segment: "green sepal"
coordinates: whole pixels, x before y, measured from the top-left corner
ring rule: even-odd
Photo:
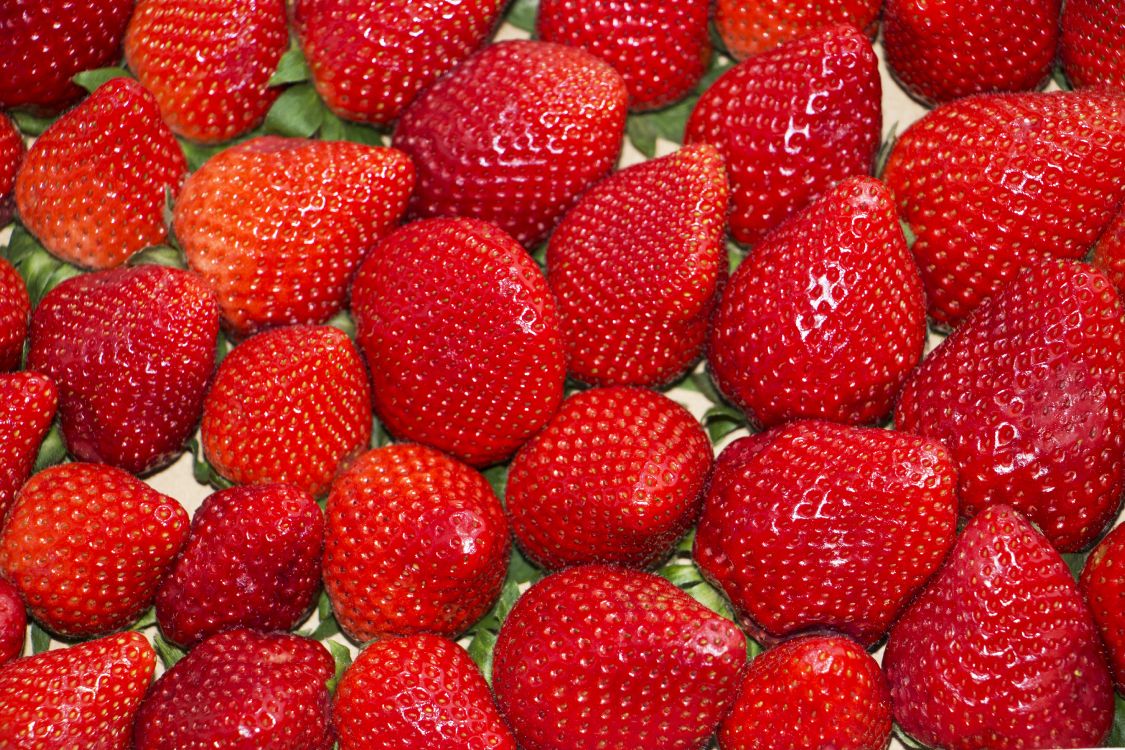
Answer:
[[[356,336],[356,325],[354,320],[347,310],[342,310],[323,324],[335,328],[345,333],[350,338],[354,340]]]
[[[170,245],[155,245],[144,248],[129,258],[127,262],[128,266],[149,265],[155,265],[186,270],[187,266],[186,260],[181,251]]]
[[[517,584],[534,584],[544,577],[545,572],[529,561],[518,548],[513,547],[509,562],[506,580],[513,581]]]
[[[512,4],[507,13],[505,21],[515,27],[529,33],[534,33],[538,12],[539,0],[515,0]]]
[[[1088,556],[1088,552],[1079,552],[1075,553],[1063,553],[1061,556],[1067,564],[1073,577],[1077,581],[1081,574],[1086,562]]]
[[[1074,88],[1066,74],[1063,67],[1060,63],[1052,70],[1052,79],[1059,89],[1068,92],[1073,90]]]
[[[192,455],[192,465],[193,477],[199,484],[208,485],[217,490],[223,490],[231,487],[235,484],[221,475],[207,461],[199,439],[194,437],[186,444]]]
[[[278,86],[303,82],[311,80],[311,73],[305,55],[299,45],[294,41],[280,59],[277,68],[269,81],[269,86]]]
[[[893,725],[892,734],[906,750],[932,750],[930,747],[918,741],[912,737],[896,723]]]
[[[19,110],[9,113],[9,114],[21,132],[26,135],[37,137],[47,130],[58,118],[58,114],[48,115],[38,115],[25,111]]]
[[[467,649],[470,656],[479,667],[487,682],[491,685],[493,652],[501,627],[520,595],[519,584],[509,578],[504,584],[497,602],[489,613],[477,623],[470,632],[472,636]]]
[[[917,238],[915,233],[910,225],[904,220],[900,219],[899,225],[902,230],[908,248],[912,248]]]
[[[1117,693],[1115,701],[1115,717],[1107,743],[1107,747],[1125,747],[1125,697]]]
[[[122,67],[114,66],[83,71],[78,73],[71,78],[74,83],[88,92],[92,93],[107,82],[117,78],[127,78],[132,77],[129,71]]]
[[[389,432],[376,415],[373,415],[372,420],[371,448],[380,448],[392,444],[393,439]]]
[[[168,641],[164,637],[159,631],[153,636],[153,646],[165,669],[166,670],[170,669],[187,654],[184,650]]]
[[[885,171],[887,161],[898,140],[897,132],[898,126],[897,122],[891,126],[889,134],[882,142],[875,156],[873,172],[875,177],[882,179]]]
[[[715,404],[704,413],[702,421],[712,442],[717,443],[736,430],[747,427],[747,422],[745,417],[738,409],[722,404]]]
[[[488,481],[497,497],[503,502],[506,500],[506,488],[508,477],[509,465],[496,465],[481,472],[484,477]]]
[[[633,114],[627,118],[626,133],[631,144],[641,153],[650,159],[656,156],[658,138],[677,144],[683,144],[687,122],[701,95],[724,73],[735,64],[732,60],[722,55],[715,54],[710,68],[690,94],[682,100],[663,109],[655,111]]]
[[[51,642],[51,635],[43,628],[38,623],[33,621],[30,627],[31,646],[33,654],[39,654],[49,650]]]
[[[713,404],[720,405],[725,403],[721,395],[706,370],[692,373],[689,379],[695,390],[704,396],[709,401]]]
[[[20,274],[26,283],[32,307],[36,307],[45,295],[62,281],[84,273],[83,269],[68,263],[51,255],[25,227],[18,223],[14,225],[7,247],[0,249],[0,255],[10,262]]]
[[[157,625],[157,620],[155,607],[150,607],[138,620],[131,625],[129,629],[135,631],[141,631]]]
[[[726,245],[728,265],[728,273],[733,276],[744,260],[746,259],[747,255],[738,244],[732,241],[728,241]]]
[[[238,139],[234,141],[215,144],[201,144],[178,136],[178,141],[184,154],[190,172],[195,172],[207,161],[214,156],[242,139]],[[254,135],[260,135],[262,131],[255,131]]]
[[[333,677],[328,680],[326,684],[329,693],[334,695],[340,680],[347,669],[353,662],[351,651],[346,645],[337,641],[329,640],[324,642],[324,644],[333,656],[335,668]]]
[[[49,467],[62,463],[67,459],[67,452],[58,423],[51,427],[40,446],[34,466],[33,473],[38,473]]]
[[[268,133],[291,137],[309,138],[316,134],[324,122],[327,109],[311,84],[305,83],[291,86],[279,96],[270,109],[265,119],[264,130]]]

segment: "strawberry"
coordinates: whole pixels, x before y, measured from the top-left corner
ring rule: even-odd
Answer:
[[[516,603],[503,625],[494,651],[493,684],[498,704],[523,750],[570,750],[596,747],[600,750],[635,750],[639,748],[694,750],[703,746],[734,699],[738,678],[745,659],[745,638],[734,624],[715,614],[664,579],[645,573],[597,565],[572,568],[548,577],[533,586]]]
[[[789,0],[718,0],[715,10],[715,27],[730,54],[739,61],[768,51],[778,46],[828,26],[845,23],[862,30],[870,37],[874,37],[883,0],[802,0],[796,3]]]
[[[1069,80],[1076,87],[1106,85],[1125,90],[1125,6],[1116,0],[1067,0],[1063,9],[1060,45],[1060,58]]]
[[[0,577],[0,666],[20,656],[24,646],[27,624],[26,611],[17,591],[14,586]]]
[[[27,337],[30,308],[30,300],[24,280],[12,265],[0,256],[0,373],[16,369],[19,365],[23,355],[24,344]]]
[[[20,218],[50,253],[68,262],[88,268],[105,269],[119,266],[140,249],[166,241],[168,233],[163,218],[167,196],[177,194],[188,168],[178,142],[162,120],[155,98],[135,80],[120,77],[103,84],[84,102],[51,125],[30,149],[16,178],[15,195]]]
[[[756,423],[768,427],[796,419],[813,418],[859,424],[879,422],[889,414],[893,400],[912,368],[920,361],[927,337],[923,290],[917,267],[906,245],[891,196],[882,183],[866,176],[848,179],[771,232],[742,263],[724,291],[710,334],[709,355],[710,369],[720,390]]]
[[[709,0],[540,0],[537,20],[537,33],[540,40],[580,48],[604,60],[615,68],[624,80],[629,94],[629,108],[634,112],[661,109],[683,98],[692,91],[709,66],[712,50],[708,29],[709,15]]]
[[[385,0],[375,3],[358,0],[296,0],[293,7],[294,24],[318,93],[331,110],[343,118],[380,125],[392,124],[418,95],[483,44],[496,25],[505,0]]]
[[[1118,526],[1100,542],[1088,558],[1081,575],[1080,582],[1081,590],[1104,642],[1118,689],[1125,694],[1125,526]]]
[[[1125,483],[1125,313],[1108,279],[1089,265],[1055,259],[1032,266],[981,307],[925,360],[903,389],[895,416],[896,428],[939,440],[949,447],[958,466],[961,513],[968,518],[994,503],[1010,504],[1034,522],[1061,552],[1081,550],[1096,540],[1116,514]]]
[[[292,326],[260,333],[235,347],[221,363],[206,399],[201,429],[202,443],[207,459],[221,475],[239,484],[289,483],[314,496],[324,495],[339,468],[369,446],[372,427],[372,412],[367,373],[361,357],[353,342],[340,330],[325,326]]]
[[[1098,240],[1091,258],[1091,263],[1103,271],[1106,275],[1113,282],[1121,296],[1125,298],[1125,206],[1116,217]]]
[[[544,429],[520,450],[510,467],[505,499],[514,535],[527,556],[541,566],[552,570],[595,561],[645,568],[662,559],[695,521],[701,508],[703,486],[712,462],[712,447],[701,425],[686,409],[660,393],[632,388],[603,388],[581,392],[568,399]]]
[[[137,475],[168,463],[180,452],[199,420],[207,383],[212,375],[219,324],[215,297],[196,275],[173,268],[144,265],[73,277],[57,286],[43,298],[32,317],[28,367],[51,377],[59,388],[59,414],[62,434],[69,452],[79,460],[109,463]]]
[[[868,39],[854,27],[839,25],[811,34],[746,60],[723,74],[700,98],[687,122],[686,143],[711,143],[725,158],[732,189],[731,233],[738,242],[754,245],[771,229],[846,177],[869,173],[880,141],[881,89],[876,57]]]
[[[137,713],[133,736],[135,750],[183,750],[187,748],[237,748],[241,750],[330,750],[333,741],[330,723],[331,701],[325,682],[334,675],[334,661],[325,647],[315,641],[286,633],[264,634],[242,629],[221,633],[203,642],[166,672],[151,687]]]
[[[963,531],[942,570],[892,629],[882,663],[890,685],[895,720],[903,729],[928,746],[958,750],[974,748],[1091,747],[1102,743],[1114,718],[1112,688],[1094,624],[1064,561],[1024,518],[1007,506],[999,505],[980,513]]]
[[[139,81],[154,95],[164,119],[175,133],[206,144],[225,141],[249,131],[262,121],[281,89],[269,87],[270,79],[289,44],[285,0],[140,0],[129,24],[124,43],[126,60]]]
[[[385,635],[427,632],[455,637],[481,618],[495,602],[505,578],[510,549],[507,523],[500,503],[486,480],[474,470],[428,447],[400,443],[364,453],[335,480],[327,501],[323,578],[337,620],[345,634],[360,643]]]
[[[337,689],[333,717],[339,740],[339,750],[396,750],[413,747],[436,750],[515,750],[515,740],[497,712],[489,687],[466,651],[451,641],[431,635],[422,634],[376,641],[366,648],[344,674]]]
[[[0,375],[0,528],[2,528],[4,515],[20,488],[31,475],[41,444],[53,421],[57,406],[57,389],[50,379],[31,371]]]
[[[189,517],[176,500],[161,494],[121,470],[99,464],[69,463],[45,469],[26,483],[9,510],[0,538],[0,572],[18,588],[33,617],[49,630],[65,637],[85,637],[113,631],[135,621],[151,604],[159,584],[187,537]]]
[[[489,45],[432,86],[405,111],[395,132],[394,145],[411,156],[418,171],[418,184],[410,205],[415,217],[465,216],[486,220],[499,226],[529,248],[539,244],[582,193],[610,170],[620,152],[628,97],[623,79],[608,64],[582,50],[545,42],[516,40]]]
[[[553,296],[537,265],[511,237],[493,226],[473,219],[435,219],[405,226],[380,243],[362,264],[352,288],[352,310],[357,324],[359,341],[372,375],[374,408],[381,421],[395,436],[435,447],[477,467],[503,461],[546,424],[562,400],[565,375],[565,358]]]
[[[0,112],[0,228],[12,222],[15,212],[14,189],[17,172],[24,157],[25,150],[21,134],[11,120]]]
[[[241,338],[268,327],[289,324],[323,323],[344,308],[348,283],[363,256],[399,221],[414,183],[412,163],[398,150],[346,142],[326,142],[265,136],[226,149],[206,162],[186,183],[174,211],[174,229],[190,265],[217,291],[226,327]]]
[[[561,328],[565,338],[570,374],[581,381],[598,385],[662,385],[679,378],[700,356],[709,323],[727,267],[723,245],[729,191],[721,157],[712,146],[687,146],[677,153],[630,167],[598,183],[568,212],[551,237],[547,252],[548,281],[558,301]]]
[[[761,655],[751,662],[730,715],[723,722],[718,733],[721,750],[788,750],[792,748],[832,748],[836,750],[883,750],[888,746],[891,730],[891,708],[889,690],[884,676],[875,660],[854,642],[840,636],[811,636],[788,641]]]

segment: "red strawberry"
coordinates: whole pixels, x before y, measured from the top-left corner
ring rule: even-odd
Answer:
[[[19,657],[23,649],[26,635],[27,622],[25,608],[16,588],[0,577],[0,665]]]
[[[289,43],[285,0],[139,0],[125,36],[125,54],[130,68],[142,84],[153,93],[165,121],[178,135],[209,144],[224,141],[245,133],[261,122],[281,89],[269,87],[269,81]]]
[[[57,389],[50,379],[31,371],[0,375],[0,528],[2,528],[4,515],[20,488],[31,475],[41,444],[53,421],[57,406]]]
[[[418,171],[418,184],[410,206],[416,217],[465,216],[491,221],[529,248],[541,242],[579,195],[610,170],[619,153],[625,122],[627,95],[623,80],[609,65],[579,49],[544,42],[510,41],[488,46],[431,87],[406,110],[396,130],[393,144],[411,155]]]
[[[17,172],[24,157],[25,149],[21,135],[12,121],[0,112],[0,228],[11,222],[15,212],[14,189]]]
[[[1067,0],[1063,8],[1060,57],[1069,81],[1076,87],[1106,85],[1125,90],[1125,6],[1117,0]]]
[[[334,710],[334,723],[339,736],[339,750],[398,750],[402,748],[425,748],[429,750],[515,750],[515,741],[497,711],[488,685],[467,653],[454,643],[431,634],[377,641],[366,648],[344,674],[337,689]]]
[[[1125,312],[1107,278],[1086,264],[1055,260],[1040,263],[1027,270],[981,307],[928,357],[906,385],[896,410],[896,428],[945,442],[959,467],[959,492],[962,516],[971,516],[996,503],[1009,504],[1028,516],[1060,551],[1076,551],[1093,543],[1117,513],[1125,478]]]
[[[49,630],[64,637],[85,637],[115,630],[135,621],[151,604],[156,590],[188,534],[189,517],[179,503],[120,470],[100,464],[69,463],[49,468],[26,482],[10,509],[0,537],[0,572],[18,588],[33,617]]]
[[[633,166],[610,177],[592,188],[566,215],[552,235],[547,253],[548,280],[559,304],[560,323],[566,342],[569,371],[580,381],[600,385],[661,385],[679,378],[699,357],[727,265],[723,245],[729,191],[721,158],[712,146],[689,146],[672,155]]]
[[[1081,590],[1088,604],[1095,623],[1101,633],[1116,681],[1117,688],[1125,694],[1125,524],[1113,530],[1094,550],[1087,560],[1080,579]]]
[[[1117,288],[1120,295],[1125,299],[1125,206],[1123,208],[1098,240],[1091,258],[1091,263],[1101,269]]]
[[[405,226],[378,245],[361,266],[352,289],[352,310],[358,326],[358,339],[372,374],[374,406],[378,417],[395,436],[437,447],[476,467],[503,461],[547,423],[562,399],[565,374],[565,360],[553,297],[537,265],[512,238],[492,225],[472,219],[435,219]]]
[[[930,315],[940,323],[955,327],[984,299],[996,293],[1022,268],[1046,257],[1083,258],[1111,220],[1125,196],[1125,94],[1094,90],[1071,93],[1041,93],[971,97],[939,108],[911,126],[897,142],[888,161],[884,177],[897,198],[900,211],[917,238],[912,247],[924,278]]]
[[[711,465],[712,447],[701,425],[687,410],[660,393],[632,388],[604,388],[582,392],[570,397],[542,431],[520,450],[511,465],[505,497],[515,537],[528,557],[549,570],[597,561],[645,568],[661,559],[694,522],[701,508],[703,486]]]
[[[133,737],[135,750],[185,750],[189,748],[237,748],[241,750],[329,750],[333,741],[330,725],[331,701],[325,682],[334,675],[333,658],[318,642],[290,634],[261,634],[248,630],[235,630],[210,637],[163,674],[150,689],[137,714]]]
[[[498,596],[506,574],[510,545],[503,507],[482,475],[433,449],[401,443],[363,453],[334,483],[327,502],[323,577],[339,626],[353,639],[362,643],[384,635],[428,632],[455,637],[487,613]]]
[[[239,484],[289,483],[315,496],[324,495],[339,468],[369,446],[372,427],[372,412],[367,373],[361,357],[353,342],[340,330],[325,326],[292,326],[261,333],[235,347],[222,362],[206,399],[201,431],[203,447],[209,462],[225,477]]]
[[[942,570],[896,624],[888,640],[883,663],[890,686],[895,719],[901,727],[926,745],[957,750],[982,748],[1091,747],[1102,743],[1113,720],[1113,689],[1092,620],[1065,563],[1043,536],[1008,506],[995,506],[976,516],[963,531]]]
[[[32,317],[28,367],[50,376],[59,387],[59,414],[63,437],[70,453],[80,460],[109,463],[137,475],[166,464],[180,452],[199,420],[207,383],[212,375],[219,322],[214,296],[194,273],[158,266],[144,265],[73,277],[60,284],[45,296]]]
[[[188,169],[178,142],[161,119],[155,98],[136,81],[120,77],[101,86],[82,104],[55,122],[34,142],[17,176],[15,195],[21,220],[53,255],[86,268],[105,269],[119,266],[140,249],[164,242],[168,236],[163,217],[168,193],[176,195]]]
[[[634,750],[641,748],[696,750],[704,745],[733,700],[745,655],[745,638],[734,624],[720,617],[665,580],[653,575],[605,566],[583,566],[549,576],[528,590],[516,603],[501,629],[494,653],[493,684],[499,706],[523,750],[571,750],[596,747],[600,750]]]
[[[27,337],[30,308],[29,296],[23,279],[13,266],[4,258],[0,258],[0,373],[18,368],[23,355],[23,347]]]
[[[716,28],[725,46],[732,56],[739,60],[757,55],[825,27],[845,23],[865,31],[868,36],[874,37],[882,0],[753,0],[718,0],[715,11]]]
[[[320,509],[311,496],[287,484],[229,488],[209,496],[194,514],[189,540],[156,595],[156,615],[162,631],[171,642],[190,646],[218,632],[237,626],[265,631],[291,630],[307,615],[320,588],[320,566],[323,537],[323,520]]]
[[[818,418],[855,424],[874,423],[884,419],[908,374],[921,358],[927,337],[922,283],[898,222],[892,197],[881,182],[867,177],[850,178],[769,234],[741,265],[724,292],[710,335],[710,369],[720,390],[756,423],[767,427],[800,418]]]
[[[881,91],[877,60],[868,39],[852,26],[835,26],[785,44],[769,52],[751,58],[727,71],[703,94],[689,118],[686,131],[686,143],[713,143],[725,158],[731,182],[733,204],[729,227],[736,241],[755,245],[767,232],[846,177],[869,173],[880,141]]]
[[[346,119],[386,125],[396,120],[417,95],[483,44],[495,26],[505,0],[384,0],[374,3],[363,0],[295,0],[294,21],[317,91],[331,110]]]
[[[414,181],[412,163],[398,150],[346,142],[327,142],[266,136],[226,149],[211,159],[189,178],[175,207],[174,229],[189,262],[217,292],[226,325],[240,338],[268,327],[288,324],[325,322],[343,308],[349,281],[364,255],[394,226],[405,209]]]

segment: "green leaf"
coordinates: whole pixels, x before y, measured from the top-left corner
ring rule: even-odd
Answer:
[[[536,21],[538,10],[539,0],[516,0],[512,4],[508,12],[505,20],[512,25],[524,31],[531,33],[535,32]]]
[[[321,618],[317,626],[305,637],[320,641],[325,641],[341,632],[337,622],[333,615],[329,614],[328,616]]]
[[[1125,747],[1125,698],[1121,694],[1117,694],[1115,703],[1116,709],[1114,721],[1107,743],[1107,747],[1115,747],[1120,748]]]
[[[343,121],[343,140],[374,146],[387,146],[387,141],[386,135],[381,131],[369,125],[347,121]],[[322,138],[328,138],[322,134]]]
[[[482,475],[487,479],[497,497],[504,503],[506,496],[506,487],[509,469],[509,465],[497,465],[482,471]]]
[[[327,687],[330,693],[334,695],[339,682],[347,668],[351,665],[353,660],[350,649],[345,645],[336,641],[329,640],[324,643],[332,655],[335,663],[335,669],[334,676],[328,680]]]
[[[508,568],[507,580],[520,584],[530,583],[533,584],[541,579],[545,575],[544,571],[537,567],[525,558],[518,548],[513,547]]]
[[[324,620],[332,616],[332,612],[331,601],[326,591],[322,590],[318,599],[317,612],[319,620]]]
[[[696,534],[696,530],[694,528],[684,536],[676,546],[676,552],[688,555],[691,553],[693,548]]]
[[[49,633],[45,630],[36,622],[32,622],[30,629],[32,652],[34,654],[39,654],[50,650],[51,637]]]
[[[186,655],[185,651],[177,646],[166,640],[161,633],[157,632],[153,638],[153,645],[165,669],[170,669],[180,660]]]
[[[217,490],[226,489],[233,486],[232,482],[221,475],[207,461],[198,438],[192,438],[188,443],[188,448],[193,455],[192,469],[194,478],[198,483],[211,486]]]
[[[729,241],[726,243],[728,262],[728,268],[729,274],[733,275],[747,256],[745,252],[733,241]]]
[[[655,157],[657,140],[661,139],[682,145],[687,120],[698,98],[693,96],[662,110],[630,115],[627,120],[626,131],[629,140],[637,150],[649,158]]]
[[[308,81],[312,76],[305,56],[299,45],[294,42],[286,53],[281,57],[277,68],[269,81],[269,86],[277,86]]]
[[[874,170],[874,174],[877,178],[882,179],[889,156],[898,140],[897,133],[898,123],[896,122],[891,127],[890,132],[887,137],[882,143],[875,157]]]
[[[709,376],[705,371],[693,373],[690,378],[696,390],[709,400],[713,404],[724,404],[725,402]]]
[[[1077,553],[1063,553],[1062,556],[1069,568],[1073,577],[1078,580],[1085,565],[1089,553],[1079,552]]]
[[[39,116],[25,111],[15,111],[9,113],[20,131],[24,134],[31,136],[40,136],[58,117],[58,115]]]
[[[471,657],[481,670],[487,682],[491,685],[491,675],[493,652],[499,633],[504,621],[520,596],[519,584],[510,578],[505,582],[498,600],[492,609],[472,630],[472,638],[467,649]]]
[[[900,226],[903,232],[908,248],[911,248],[914,244],[916,240],[916,236],[910,225],[904,220],[900,220]]]
[[[64,462],[67,457],[67,451],[57,422],[51,428],[41,444],[34,466],[33,473],[37,473],[47,468]]]
[[[234,344],[226,333],[220,329],[217,339],[216,348],[216,366],[218,366],[226,357],[234,347]]]
[[[323,124],[327,110],[311,84],[304,83],[293,86],[280,95],[268,112],[264,125],[266,132],[285,136],[307,138],[313,136]]]
[[[137,621],[133,623],[130,629],[136,631],[140,631],[156,625],[157,621],[155,607],[150,607]]]
[[[341,141],[346,140],[346,134],[344,121],[337,115],[326,108],[324,114],[323,121],[318,134],[319,138],[326,141]]]
[[[659,569],[656,573],[680,588],[685,588],[692,587],[703,582],[702,576],[694,564],[690,563],[673,562]]]
[[[377,416],[373,415],[372,422],[372,431],[371,448],[377,448],[384,447],[391,444],[393,441],[392,437]]]
[[[129,258],[127,263],[131,266],[144,265],[156,265],[186,270],[187,266],[186,260],[182,252],[176,248],[169,245],[155,245],[144,248]]]
[[[897,740],[908,750],[931,750],[928,746],[923,744],[916,740],[908,734],[895,722],[892,733]]]
[[[182,138],[178,139],[188,165],[189,171],[195,172],[208,160],[221,151],[231,146],[231,142],[216,144],[202,144]],[[258,130],[256,134],[262,134]]]
[[[116,78],[131,77],[130,72],[121,67],[106,67],[84,71],[73,76],[72,81],[77,85],[83,88],[88,92],[92,93],[101,86],[107,82]]]
[[[84,273],[83,269],[65,262],[50,254],[26,228],[17,223],[13,228],[8,245],[0,250],[0,255],[9,261],[25,280],[33,309],[38,305],[44,295],[64,280]]]
[[[745,417],[738,409],[722,404],[715,404],[704,413],[702,421],[712,442],[717,442],[737,429],[748,427]]]
[[[1061,64],[1055,67],[1052,73],[1052,78],[1061,91],[1072,91],[1073,87]]]

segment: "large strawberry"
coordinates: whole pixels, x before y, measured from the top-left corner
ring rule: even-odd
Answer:
[[[942,441],[949,447],[958,466],[961,513],[968,517],[995,503],[1009,504],[1028,516],[1060,551],[1076,551],[1093,543],[1116,515],[1125,482],[1125,312],[1109,280],[1094,268],[1074,261],[1048,260],[1027,269],[996,296],[984,304],[925,360],[907,383],[896,410],[896,428]]]
[[[938,108],[911,126],[897,142],[888,161],[884,177],[897,198],[901,214],[917,238],[912,247],[923,276],[930,315],[939,323],[955,327],[984,299],[1000,290],[1021,268],[1049,255],[1081,259],[1107,227],[1125,196],[1125,93],[1095,90],[1068,93],[1035,93],[970,97]]]
[[[180,146],[162,120],[155,98],[133,79],[119,78],[105,83],[81,104],[51,125],[32,145],[17,176],[15,196],[21,220],[53,255],[86,268],[103,269],[118,266],[142,248],[164,242],[168,235],[163,216],[169,195],[177,194],[188,168]]]
[[[1101,269],[1114,284],[1121,296],[1125,299],[1125,205],[1098,240],[1091,257],[1091,263]]]
[[[228,140],[249,130],[260,123],[281,89],[268,87],[270,79],[289,43],[285,0],[140,0],[129,24],[125,39],[126,60],[139,81],[154,94],[164,119],[175,133],[200,142],[212,143]]]
[[[14,189],[17,172],[23,160],[25,149],[21,135],[12,121],[0,112],[0,228],[11,222],[15,212]]]
[[[529,248],[541,242],[579,195],[610,170],[620,150],[626,114],[627,92],[622,78],[607,64],[583,50],[545,42],[507,41],[484,48],[430,88],[406,110],[396,130],[393,144],[411,155],[418,171],[418,185],[410,206],[416,217],[469,216],[495,223]]]
[[[845,23],[856,27],[873,37],[877,26],[877,20],[883,0],[718,0],[715,9],[715,25],[724,45],[731,55],[739,60],[757,55],[824,27]]]
[[[700,356],[712,312],[727,268],[723,244],[729,192],[721,157],[712,146],[688,146],[674,154],[630,167],[598,183],[568,212],[551,237],[547,253],[548,281],[558,301],[561,328],[566,342],[569,372],[580,381],[600,385],[662,385],[682,375]]]
[[[1118,689],[1125,694],[1125,525],[1121,525],[1106,536],[1090,555],[1081,574],[1080,586],[1104,642]]]
[[[16,588],[0,576],[0,665],[19,657],[23,649],[26,635],[27,620],[25,608]]]
[[[218,294],[226,327],[241,337],[275,325],[322,323],[343,309],[349,281],[364,255],[400,219],[414,183],[412,163],[398,150],[346,142],[328,142],[266,136],[226,149],[206,162],[186,183],[174,210],[174,229],[189,262]]]
[[[1060,45],[1060,57],[1069,81],[1076,87],[1106,85],[1125,90],[1125,6],[1117,0],[1066,0],[1063,11]]]
[[[57,389],[50,379],[34,372],[20,372],[12,374],[0,374],[0,528],[2,528],[4,515],[19,489],[30,476],[41,444],[55,417],[58,397]]]
[[[16,269],[4,258],[0,257],[0,373],[16,369],[20,363],[28,330],[28,321],[30,310],[30,300],[24,280]]]
[[[869,173],[880,141],[881,89],[876,57],[868,39],[854,27],[840,25],[811,34],[744,61],[722,75],[701,97],[687,122],[686,142],[716,145],[726,161],[732,189],[731,233],[740,243],[755,244],[771,229],[846,177]]]

